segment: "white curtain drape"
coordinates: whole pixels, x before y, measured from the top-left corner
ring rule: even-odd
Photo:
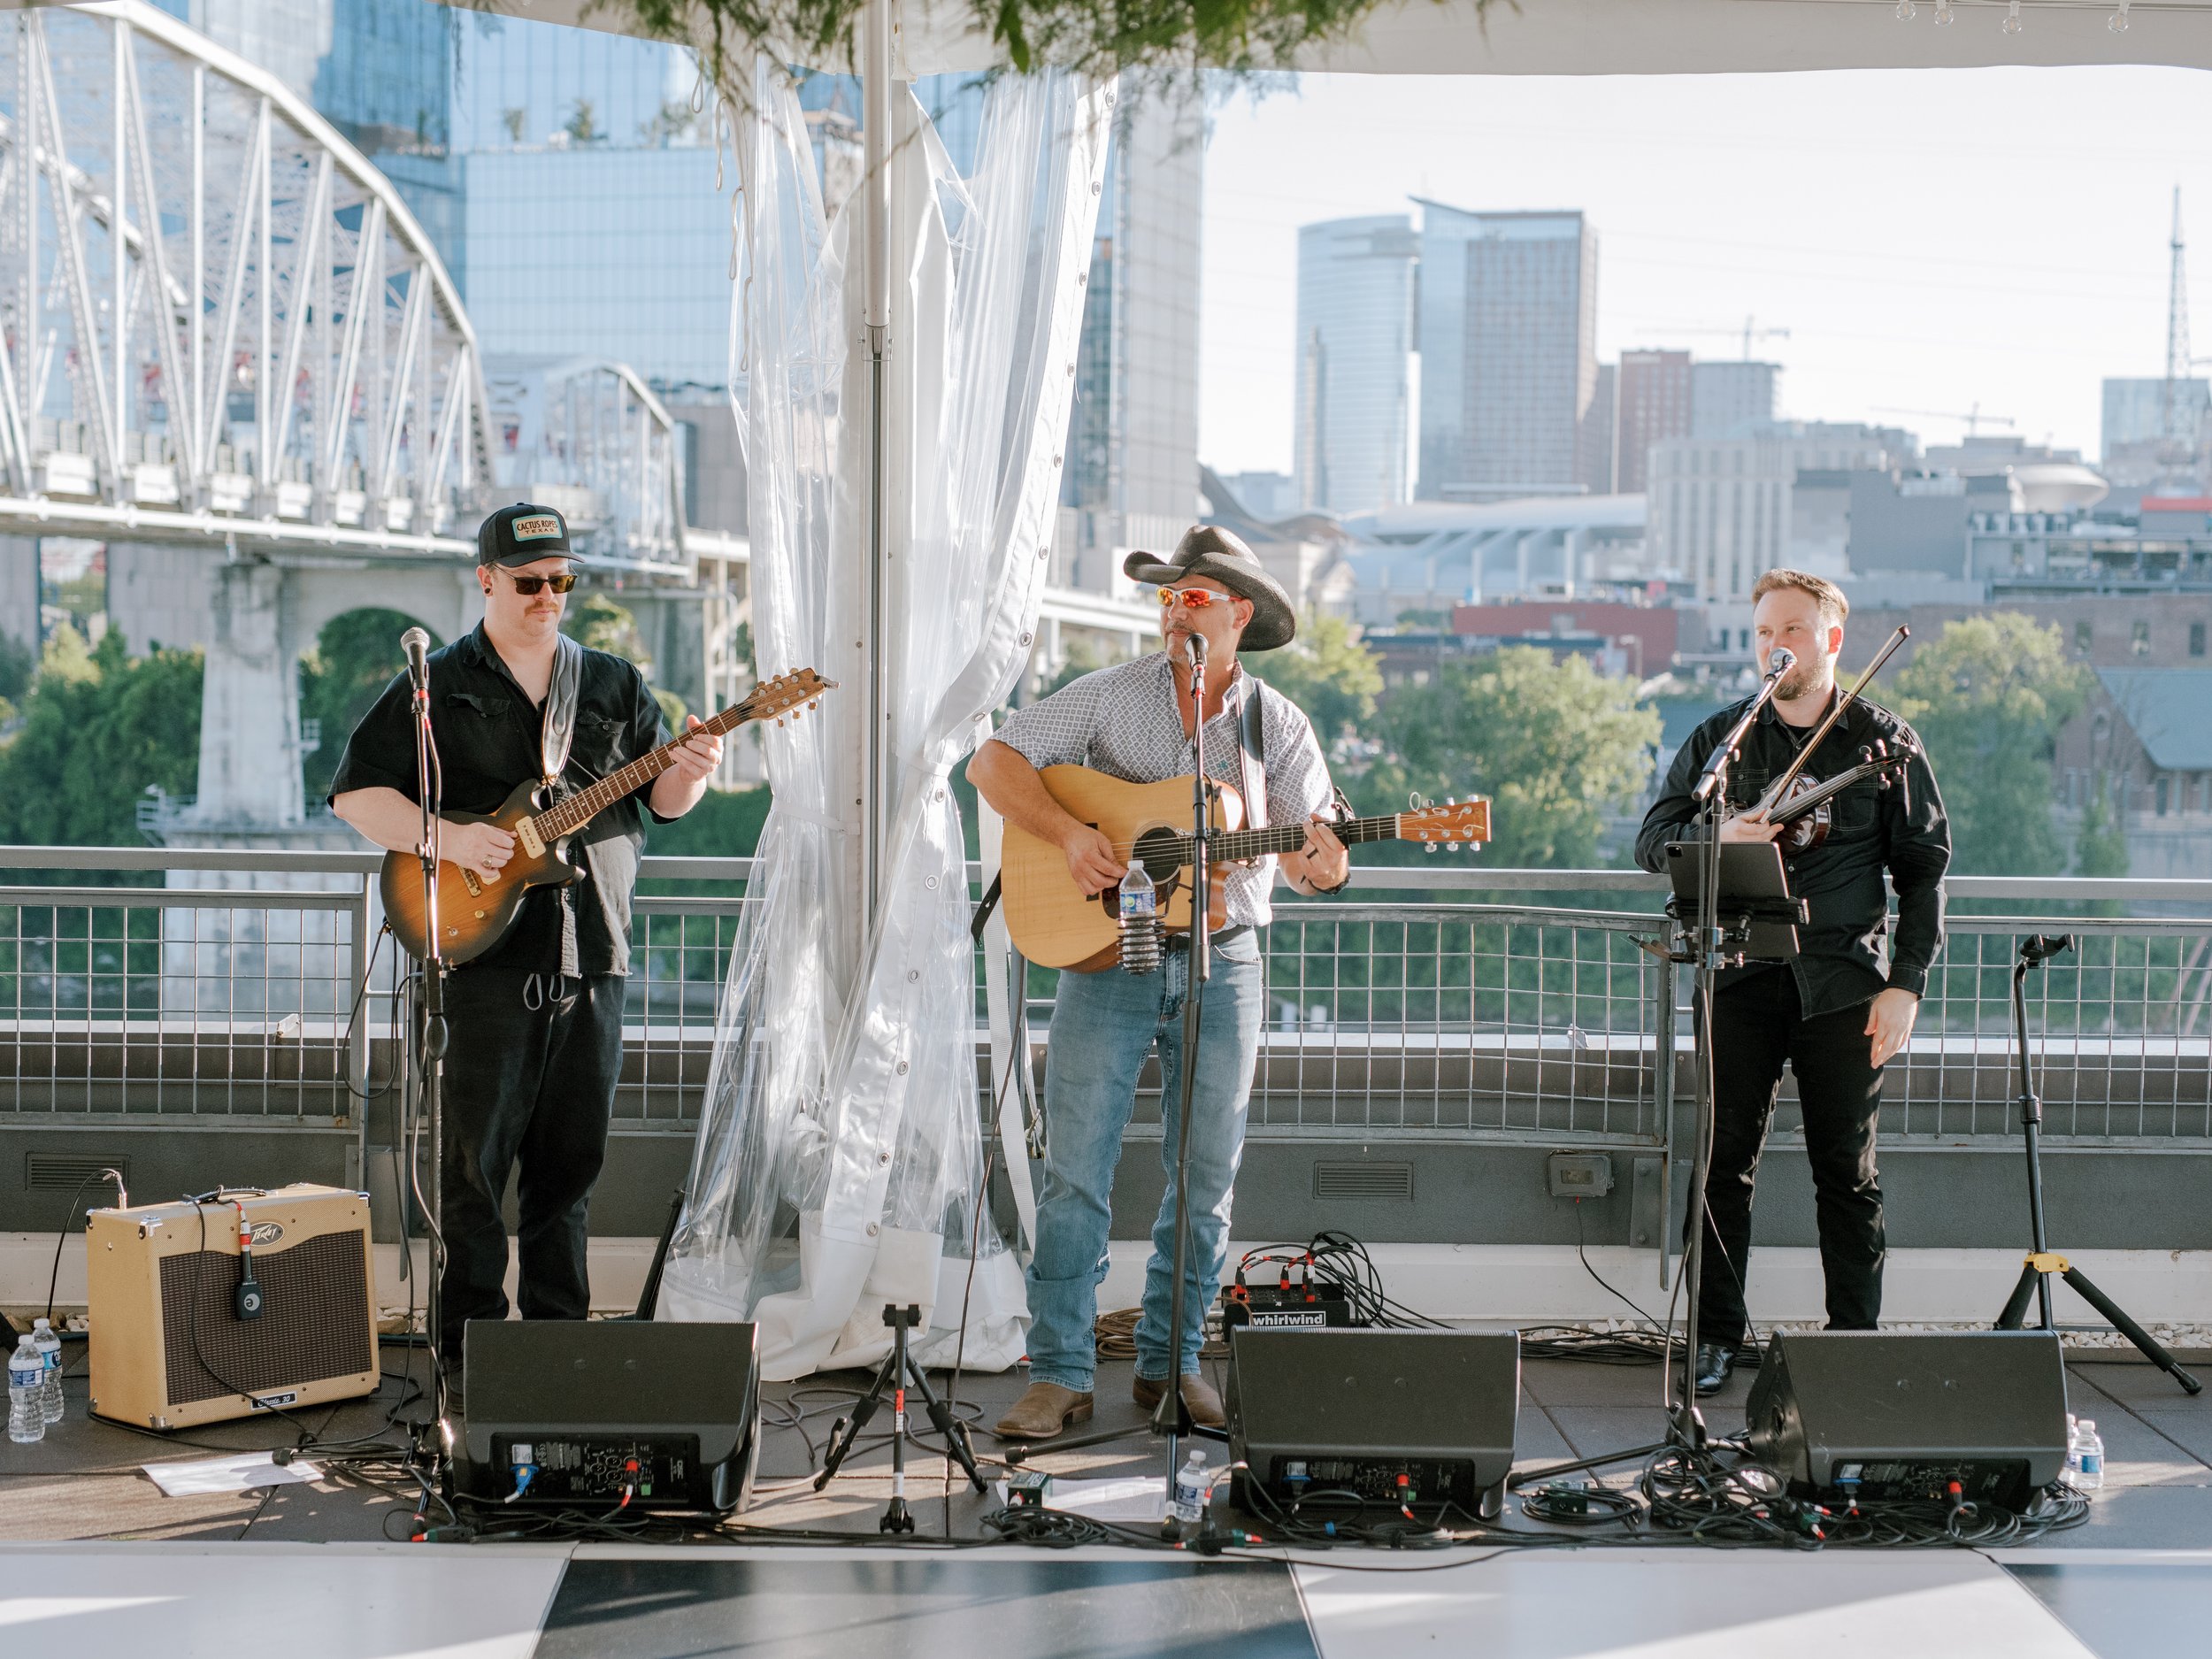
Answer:
[[[998,79],[988,90],[972,175],[961,179],[910,91],[897,96],[889,158],[894,296],[887,395],[888,601],[885,625],[887,768],[879,912],[868,926],[860,861],[867,816],[864,625],[868,615],[869,364],[861,339],[861,197],[826,220],[808,131],[787,79],[764,59],[735,119],[742,202],[731,385],[749,472],[755,657],[762,676],[808,665],[841,682],[816,717],[765,733],[772,799],[724,993],[687,1202],[666,1267],[662,1317],[757,1321],[764,1374],[773,1380],[879,1359],[888,1345],[882,1305],[918,1302],[926,1311],[925,1359],[949,1358],[966,1305],[966,1362],[1002,1369],[1022,1354],[1027,1318],[1020,1271],[979,1205],[980,1178],[974,965],[961,820],[948,773],[981,736],[1029,655],[1047,571],[1113,91],[1063,73]]]

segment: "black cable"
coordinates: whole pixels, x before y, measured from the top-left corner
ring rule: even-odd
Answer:
[[[74,1226],[79,1207],[87,1188],[95,1182],[104,1179],[112,1180],[117,1187],[119,1209],[126,1203],[124,1177],[113,1168],[104,1167],[86,1175],[79,1183],[73,1194],[67,1218],[62,1229],[58,1233],[44,1316],[50,1325],[58,1286],[58,1267],[65,1243]]]
[[[1578,1258],[1591,1279],[1647,1324],[1655,1325],[1657,1322],[1636,1303],[1616,1288],[1599,1273],[1586,1256],[1584,1222],[1581,1214],[1582,1198],[1577,1197],[1572,1201],[1577,1230],[1577,1247]]]
[[[386,939],[393,937],[389,923],[387,919],[379,928],[346,1025],[343,1046],[350,1048]],[[349,1074],[343,1079],[347,1091],[354,1099],[365,1103],[373,1102],[390,1091],[400,1075],[400,1063],[396,1050],[384,1083],[369,1088],[365,1092],[354,1088]],[[372,1081],[370,1067],[365,1066],[365,1080]]]

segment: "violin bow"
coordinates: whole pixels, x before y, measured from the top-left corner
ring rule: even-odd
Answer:
[[[1837,721],[1864,690],[1883,666],[1909,636],[1909,627],[1899,626],[1850,690],[1841,696],[1801,750],[1792,765],[1763,793],[1753,811],[1768,811],[1780,801]]]

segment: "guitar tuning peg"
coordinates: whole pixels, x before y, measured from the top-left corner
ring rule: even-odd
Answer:
[[[1457,806],[1456,796],[1448,796],[1447,801],[1447,806]]]
[[[1425,853],[1433,855],[1437,850],[1437,844],[1433,842],[1425,842],[1424,848]]]

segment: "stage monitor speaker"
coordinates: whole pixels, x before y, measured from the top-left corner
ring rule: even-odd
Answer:
[[[749,1493],[757,1455],[757,1394],[753,1326],[748,1323],[472,1321],[465,1326],[464,1437],[456,1483],[470,1496],[538,1507],[612,1509],[628,1497],[628,1509],[725,1513],[742,1507]]]
[[[1264,1517],[1298,1504],[1306,1510],[1366,1506],[1394,1515],[1399,1504],[1452,1502],[1469,1514],[1496,1517],[1515,1454],[1520,1370],[1518,1334],[1348,1329],[1269,1330],[1247,1327],[1233,1333],[1225,1406],[1233,1463],[1243,1465],[1233,1479],[1232,1498],[1245,1512]]]
[[[367,1194],[305,1183],[268,1191],[237,1189],[204,1204],[187,1202],[91,1211],[87,1232],[91,1409],[98,1417],[165,1431],[250,1415],[273,1406],[289,1410],[373,1394],[380,1382]],[[240,1204],[251,1235],[250,1279],[244,1271],[238,1231]],[[241,1286],[258,1287],[251,1303]]]
[[[1748,1442],[1756,1459],[1784,1478],[1794,1495],[1848,1500],[1942,1500],[1955,1479],[1968,1501],[2021,1511],[2039,1488],[2060,1477],[2067,1459],[2066,1382],[2059,1338],[2047,1331],[1986,1331],[1932,1333],[1837,1332],[1774,1334],[1750,1391],[1746,1411]]]

